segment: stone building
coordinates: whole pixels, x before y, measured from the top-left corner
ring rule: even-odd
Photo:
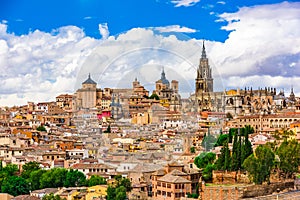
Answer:
[[[153,94],[155,94],[159,97],[160,101],[160,102],[163,106],[168,108],[170,111],[174,111],[179,112],[181,109],[181,98],[178,92],[178,81],[174,80],[171,81],[171,85],[168,79],[167,80],[166,75],[163,68],[162,70],[161,77],[162,78],[157,81],[156,82],[155,91],[154,89]]]

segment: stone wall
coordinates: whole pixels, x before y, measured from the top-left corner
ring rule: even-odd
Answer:
[[[204,200],[235,200],[244,198],[248,198],[268,195],[274,193],[275,193],[286,190],[293,190],[294,188],[294,181],[292,180],[290,181],[274,183],[273,183],[269,185],[234,185],[230,186],[226,185],[227,186],[221,185],[207,186],[203,183],[201,186],[200,191],[200,195],[199,199]]]
[[[263,196],[268,195],[273,193],[278,192],[285,190],[293,190],[294,188],[294,180],[290,180],[292,181],[287,181],[283,182],[273,183],[269,185],[255,185],[249,186],[243,189],[243,193],[242,197],[245,198],[255,197],[259,196]]]
[[[215,170],[211,173],[213,174],[212,176],[213,180],[213,184],[241,184],[246,183],[246,184],[250,183],[250,181],[247,176],[247,174],[240,171],[227,171]]]

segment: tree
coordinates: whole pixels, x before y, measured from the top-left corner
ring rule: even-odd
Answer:
[[[86,179],[85,175],[81,172],[77,170],[70,169],[66,174],[66,178],[64,182],[64,187],[75,187],[82,186],[86,185]]]
[[[218,158],[218,159],[215,164],[216,168],[220,170],[231,170],[231,158],[230,151],[228,145],[228,143],[227,140],[221,150],[221,154]]]
[[[128,178],[124,178],[120,175],[117,175],[115,178],[115,179],[117,182],[116,181],[116,186],[117,188],[121,186],[124,186],[125,187],[127,192],[130,192],[132,189],[131,183],[129,179]]]
[[[205,133],[203,140],[202,141],[202,147],[206,150],[204,151],[209,151],[214,147],[216,140],[216,138],[208,132],[207,136]]]
[[[215,142],[215,147],[219,146],[223,146],[226,141],[228,141],[228,134],[221,134],[218,138],[216,144]]]
[[[10,176],[5,179],[2,185],[1,189],[3,193],[8,193],[14,196],[16,196],[24,194],[28,194],[29,192],[28,184],[27,184],[25,179],[21,177],[15,176]]]
[[[47,132],[45,131],[47,131],[45,127],[43,126],[38,126],[36,130],[39,131]]]
[[[106,199],[109,200],[115,200],[116,194],[116,188],[113,186],[109,185],[106,191],[107,193]]]
[[[149,98],[149,99],[153,99],[160,100],[159,96],[158,95],[154,93],[155,94],[152,94]]]
[[[234,171],[239,169],[240,168],[239,163],[240,163],[239,160],[239,151],[240,153],[239,145],[238,134],[236,133],[235,132],[233,141],[232,156],[232,170]]]
[[[191,153],[195,153],[196,151],[195,147],[193,145],[191,148],[190,146],[190,151]]]
[[[125,200],[126,198],[126,188],[123,186],[119,186],[121,187],[117,187],[115,191],[116,195],[116,198],[114,199],[119,200]]]
[[[129,179],[128,178],[124,178],[120,175],[118,175],[113,178],[116,180],[114,185],[109,185],[107,189],[107,200],[116,200],[114,199],[122,200],[126,199],[126,192],[130,192],[132,189],[131,183]]]
[[[272,169],[274,165],[274,160],[275,156],[271,149],[269,147],[260,145],[256,148],[255,153],[251,155],[244,161],[243,166],[248,172],[251,178],[255,184],[261,184],[265,181],[269,182],[270,174]]]
[[[88,185],[89,187],[97,185],[103,185],[107,183],[106,179],[100,176],[94,175],[92,175],[90,179],[88,181]]]
[[[29,178],[27,180],[30,184],[30,190],[32,191],[36,190],[41,189],[41,179],[42,175],[47,171],[40,169],[35,171],[32,171],[30,174]]]
[[[42,176],[40,180],[40,187],[43,188],[51,187],[54,188],[59,187],[63,187],[66,179],[67,170],[63,168],[54,168],[50,170],[49,170],[42,174]]]
[[[242,144],[241,155],[241,163],[243,163],[245,159],[253,153],[251,141],[250,143],[249,139],[249,135],[251,132],[251,127],[249,126],[245,126],[245,131],[244,135],[245,137],[243,146]]]
[[[17,165],[15,164],[9,164],[5,166],[2,170],[2,172],[6,174],[7,176],[11,176],[16,175],[19,170]]]
[[[34,161],[31,161],[27,163],[22,166],[22,170],[23,170],[21,174],[22,177],[26,179],[29,178],[29,177],[31,173],[32,172],[40,169],[39,163]]]
[[[216,154],[211,152],[204,152],[202,153],[198,156],[195,158],[194,163],[198,168],[204,168],[209,164],[215,163],[214,162],[216,158]]]
[[[208,164],[204,169],[202,173],[203,179],[206,181],[210,181],[212,178],[212,171],[215,170],[216,170],[216,166],[213,164]]]
[[[280,146],[275,153],[279,156],[280,160],[279,164],[279,168],[284,174],[286,178],[291,178],[293,174],[294,173],[298,171],[298,167],[300,164],[300,144],[294,139],[289,141],[285,140]]]
[[[43,196],[42,200],[63,200],[59,195],[55,195],[52,193],[48,194],[47,194]]]

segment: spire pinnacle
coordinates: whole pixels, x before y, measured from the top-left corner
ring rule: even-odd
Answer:
[[[203,41],[202,53],[201,58],[206,58],[206,53],[205,49],[204,40]]]

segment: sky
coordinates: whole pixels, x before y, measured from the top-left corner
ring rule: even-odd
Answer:
[[[28,102],[55,101],[56,96],[63,93],[74,93],[90,73],[93,79],[98,83],[98,87],[112,87],[127,88],[131,87],[131,83],[136,77],[151,93],[154,88],[155,81],[160,79],[160,74],[163,68],[169,81],[174,79],[179,81],[179,90],[183,97],[188,97],[195,89],[196,70],[201,55],[203,40],[213,73],[215,91],[249,87],[257,88],[276,87],[277,91],[284,90],[287,97],[293,87],[295,94],[300,95],[300,19],[300,2],[294,1],[264,0],[239,1],[231,0],[218,1],[206,0],[109,0],[0,0],[0,106],[24,105]]]

